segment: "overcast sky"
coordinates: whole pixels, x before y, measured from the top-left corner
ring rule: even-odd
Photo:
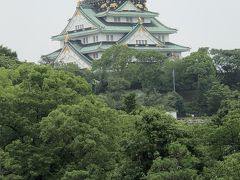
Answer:
[[[201,47],[205,47],[229,49],[240,48],[240,0],[148,0],[147,4],[150,11],[160,12],[159,20],[168,26],[173,27],[179,30],[177,34],[172,36],[170,39],[172,42],[191,47],[193,51]],[[72,16],[76,6],[76,0],[0,0],[0,43],[18,52],[19,59],[31,61],[38,61],[42,54],[46,54],[59,48],[59,43],[50,41],[50,37],[61,32],[67,23],[68,18]]]

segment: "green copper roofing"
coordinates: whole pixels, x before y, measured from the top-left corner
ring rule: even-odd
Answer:
[[[100,43],[100,44],[92,46],[84,47],[80,50],[82,52],[80,53],[86,54],[96,52],[106,51],[105,50],[112,47],[114,45],[112,44],[104,44]]]
[[[66,42],[65,47],[67,46],[77,54],[81,60],[82,60],[90,65],[91,65],[92,61],[92,59],[86,54],[97,52],[102,52],[112,47],[114,43],[106,43],[108,42],[103,43],[101,42],[86,46],[86,45],[79,44],[79,42],[75,41],[71,41],[67,43]],[[188,47],[181,46],[173,43],[167,42],[161,47],[149,45],[129,45],[130,48],[133,48],[139,50],[154,50],[159,51],[164,53],[177,52],[185,52],[190,50],[190,48]],[[50,58],[48,59],[55,61],[60,54],[64,48],[53,52],[47,55],[41,57],[43,58],[44,57]]]
[[[160,14],[156,13],[147,11],[104,11],[106,12],[101,12],[97,14],[96,13],[96,17],[103,17],[107,16],[120,17],[138,17],[151,18],[156,17]]]
[[[52,61],[56,61],[55,60],[61,52],[62,50],[63,49],[59,49],[49,54],[45,55],[44,55],[40,58],[46,58]]]
[[[121,11],[128,5],[130,5],[134,7],[137,11],[142,11],[136,7],[130,0],[125,1],[121,6],[120,6],[115,10],[117,11]]]
[[[190,50],[190,48],[188,47],[186,47],[172,43],[168,42],[166,42],[164,47],[158,47],[154,46],[156,47],[148,46],[137,46],[133,47],[134,49],[145,50],[157,50],[161,52],[186,52]]]
[[[80,12],[82,12],[84,16],[90,20],[95,24],[97,24],[95,25],[99,27],[103,27],[106,25],[101,22],[103,21],[101,21],[96,17],[96,13],[93,9],[89,8],[84,8],[80,7]]]
[[[87,54],[97,52],[104,51],[109,48],[113,46],[113,45],[117,43],[103,42],[94,43],[86,45],[80,44],[79,41],[70,41],[71,46],[73,46],[75,50],[76,50],[80,53],[83,54]]]
[[[80,36],[85,36],[102,32],[105,33],[129,33],[133,28],[136,24],[124,24],[126,25],[115,23],[108,23],[103,21],[96,17],[96,13],[93,9],[89,8],[82,8],[81,6],[80,11],[81,13],[95,25],[96,25],[97,29],[93,29],[78,31],[69,32],[70,39],[73,38]],[[166,26],[161,23],[155,18],[151,18],[152,22],[152,23],[148,25],[148,24],[145,25],[146,29],[151,33],[164,33],[168,34],[175,33],[177,30]],[[55,36],[52,37],[53,40],[63,40],[64,38],[64,34],[65,32],[63,30],[62,34]]]

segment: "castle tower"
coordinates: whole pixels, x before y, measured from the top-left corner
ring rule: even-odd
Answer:
[[[57,63],[72,63],[76,64],[83,69],[87,68],[87,69],[91,68],[92,61],[100,59],[105,50],[116,44],[121,44],[128,45],[128,47],[140,50],[154,50],[159,51],[168,56],[180,57],[182,52],[189,51],[188,47],[181,46],[170,42],[170,35],[176,33],[177,30],[166,26],[160,22],[157,18],[159,14],[155,12],[148,11],[146,4],[146,0],[83,0],[78,2],[76,10],[63,31],[59,34],[52,37],[53,41],[60,41],[60,49],[50,54],[41,57]]]

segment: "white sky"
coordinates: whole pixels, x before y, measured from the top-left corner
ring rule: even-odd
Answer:
[[[177,34],[170,37],[170,41],[183,45],[191,47],[192,51],[196,50],[200,47],[205,47],[229,49],[240,48],[240,0],[148,0],[148,9],[160,13],[159,20],[168,26],[176,28],[180,31]],[[0,43],[18,52],[20,60],[39,61],[41,54],[46,54],[59,48],[59,43],[50,41],[50,37],[61,32],[67,23],[68,18],[70,18],[75,10],[76,0],[0,0]]]

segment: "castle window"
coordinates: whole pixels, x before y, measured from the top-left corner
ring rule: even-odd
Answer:
[[[121,20],[121,18],[119,17],[114,17],[114,22],[120,22]]]
[[[88,44],[88,37],[84,37],[83,40],[83,44]]]
[[[163,35],[158,35],[158,39],[162,42],[165,42],[165,36]]]
[[[96,59],[98,58],[98,53],[93,53],[93,58]]]
[[[148,44],[148,41],[146,40],[136,40],[136,44],[139,45],[144,45]]]
[[[126,20],[128,22],[133,22],[133,21],[132,17],[127,17]]]
[[[98,42],[98,36],[93,36],[93,42]]]
[[[165,42],[165,37],[166,36],[162,35],[162,42]]]
[[[106,40],[109,41],[113,41],[114,39],[113,35],[106,35]]]
[[[84,29],[84,25],[82,23],[81,25],[77,25],[75,26],[75,30],[77,30]]]

